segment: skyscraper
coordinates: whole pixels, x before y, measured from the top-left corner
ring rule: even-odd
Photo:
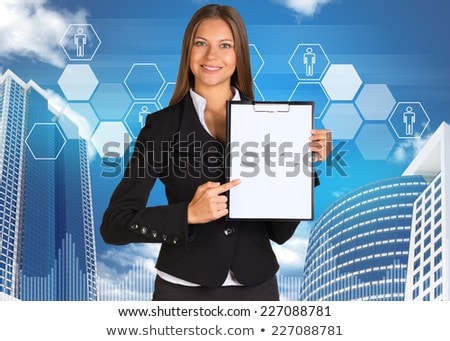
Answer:
[[[405,171],[404,175],[421,175],[428,180],[428,186],[414,203],[410,243],[407,278],[405,296],[405,300],[450,300],[450,292],[449,235],[450,231],[449,213],[450,191],[450,126],[444,122],[431,137]]]
[[[25,83],[8,69],[0,78],[0,230],[0,294],[23,300],[96,300],[96,262],[89,164],[86,141],[80,138],[67,138],[58,123],[59,113],[49,103],[49,94],[32,81]]]
[[[311,232],[304,269],[304,280],[301,287],[300,300],[403,300],[404,296],[409,247],[409,243],[413,206],[414,202],[427,185],[422,176],[406,176],[379,181],[363,186],[340,198],[320,216]]]
[[[448,203],[450,199],[450,127],[444,121],[399,178],[389,179],[366,185],[339,199],[321,215],[312,231],[307,253],[300,299],[311,300],[446,300],[450,299],[450,290],[449,239],[450,229]]]

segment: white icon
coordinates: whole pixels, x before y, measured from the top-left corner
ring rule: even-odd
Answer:
[[[84,57],[85,53],[85,47],[87,43],[87,36],[82,28],[78,28],[77,31],[77,32],[74,36],[74,43],[76,47],[76,53],[77,57]]]
[[[306,53],[303,54],[303,63],[305,64],[306,70],[306,76],[310,77],[313,76],[314,72],[314,66],[316,62],[316,55],[311,47],[309,47],[306,49]]]
[[[409,106],[408,106],[403,114],[403,122],[405,125],[405,134],[409,136],[413,135],[414,129],[414,124],[416,120],[416,115],[414,111],[413,113],[413,108]]]
[[[141,110],[138,115],[140,116],[138,117],[140,126],[142,129],[145,125],[146,119],[146,116],[150,113],[148,112],[148,108],[147,106],[143,106],[142,105]]]

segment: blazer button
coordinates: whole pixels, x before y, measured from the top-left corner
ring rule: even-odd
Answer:
[[[147,235],[148,230],[149,229],[145,226],[142,226],[140,230],[141,233],[145,235],[146,233]]]
[[[139,225],[138,224],[134,224],[129,227],[133,230],[137,230],[139,227]]]
[[[235,231],[236,230],[232,227],[229,227],[225,229],[224,230],[225,237],[226,235],[227,237],[232,235]]]
[[[167,241],[168,237],[166,234],[163,234],[161,238],[162,238],[163,241]]]
[[[153,238],[157,238],[158,236],[158,234],[156,230],[152,230],[151,234]]]
[[[177,244],[179,242],[179,238],[178,237],[174,237],[172,241],[174,243],[172,244]]]

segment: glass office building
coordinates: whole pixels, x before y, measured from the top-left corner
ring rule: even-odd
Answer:
[[[1,178],[0,191],[0,291],[2,295],[23,300],[95,300],[97,295],[96,290],[96,262],[89,164],[86,141],[81,139],[68,139],[58,125],[58,117],[49,109],[48,94],[33,82],[25,83],[9,70],[0,79],[0,174]]]
[[[410,239],[411,223],[414,202],[428,185],[422,176],[414,175],[383,180],[366,185],[340,198],[320,216],[311,232],[304,268],[304,278],[301,288],[299,300],[403,300],[404,296]]]
[[[419,174],[426,178],[429,184],[423,192],[417,199],[414,204],[406,288],[405,295],[405,300],[450,300],[449,240],[450,226],[449,222],[450,182],[449,174],[450,168],[450,126],[443,122],[404,172],[405,176]]]

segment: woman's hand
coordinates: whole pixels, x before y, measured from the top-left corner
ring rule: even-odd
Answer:
[[[188,206],[188,224],[196,224],[207,223],[218,219],[228,214],[227,196],[222,194],[240,183],[240,179],[236,179],[221,185],[217,182],[208,182],[203,184],[198,187],[191,201]]]
[[[332,134],[330,130],[326,129],[312,129],[310,139],[311,140],[310,145],[310,149],[313,154],[313,161],[325,161],[328,156],[332,150]]]

